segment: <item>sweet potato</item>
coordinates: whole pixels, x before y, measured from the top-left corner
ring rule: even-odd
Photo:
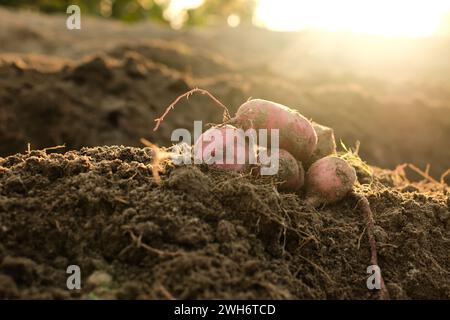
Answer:
[[[327,156],[332,155],[336,153],[336,144],[334,134],[334,129],[321,125],[317,123],[313,122],[312,124],[313,128],[316,133],[317,137],[317,144],[310,158],[305,164],[305,168],[309,168],[311,164],[318,160]]]
[[[279,171],[275,178],[279,181],[283,182],[278,188],[279,190],[284,191],[296,191],[300,189],[304,184],[304,170],[301,162],[296,160],[288,151],[281,149],[279,151]]]
[[[274,154],[273,149],[270,155],[270,157],[278,156],[278,168],[277,172],[274,176],[274,180],[280,183],[278,186],[278,190],[283,191],[298,191],[304,184],[304,177],[305,173],[301,162],[296,160],[289,152],[283,149],[278,149],[278,155]],[[267,164],[267,161],[265,161],[265,157],[261,157],[261,151],[267,152],[268,150],[260,147],[260,152],[258,156],[258,163],[263,166]],[[262,171],[260,169],[259,173]],[[274,161],[273,159],[270,161]]]
[[[313,163],[306,173],[305,183],[307,200],[308,203],[315,207],[322,205],[330,204],[341,200],[351,191],[356,180],[356,173],[353,167],[351,166],[344,160],[335,156],[328,156]]]
[[[248,144],[245,139],[242,131],[231,125],[225,125],[221,127],[213,127],[204,132],[197,140],[194,146],[194,160],[214,165],[226,170],[239,171],[243,171],[245,168],[254,152],[253,147]],[[252,155],[248,154],[251,150]]]
[[[298,112],[278,103],[260,99],[254,99],[246,102],[240,106],[232,122],[235,125],[245,130],[249,128],[258,129],[267,129],[270,136],[270,129],[279,129],[280,140],[279,141],[279,148],[287,151],[293,155],[296,159],[303,162],[308,160],[312,154],[317,144],[317,136],[310,122]]]

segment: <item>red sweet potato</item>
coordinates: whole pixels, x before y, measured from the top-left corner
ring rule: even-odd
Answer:
[[[335,156],[328,156],[313,163],[306,173],[305,183],[307,200],[308,203],[316,207],[322,205],[330,204],[341,200],[351,191],[356,180],[356,173],[353,167],[351,166],[344,160]]]
[[[321,125],[317,123],[313,122],[312,125],[317,136],[317,144],[310,158],[305,164],[305,168],[309,168],[310,165],[316,161],[322,158],[336,153],[336,146],[334,134],[334,129]]]
[[[278,156],[278,160],[271,159],[271,161],[278,161],[277,172],[273,176],[275,181],[279,183],[278,190],[283,191],[298,191],[304,184],[304,177],[305,173],[301,162],[296,160],[289,152],[283,149],[278,149],[278,153],[271,152],[270,157]],[[258,161],[261,166],[268,166],[269,164],[268,160],[261,156],[261,152],[267,153],[268,150],[260,147],[260,152],[258,156]],[[257,172],[261,175],[261,169]]]
[[[278,103],[260,99],[254,99],[246,102],[240,106],[232,123],[241,128],[246,129],[250,128],[259,129],[267,129],[270,136],[270,129],[279,129],[279,148],[287,151],[293,155],[296,159],[303,162],[308,160],[312,154],[317,144],[317,136],[312,126],[311,122],[304,117],[298,112]]]
[[[221,127],[214,127],[207,130],[199,137],[194,146],[194,157],[196,160],[200,160],[208,164],[211,164],[226,170],[243,171],[249,162],[250,156],[249,152],[254,153],[253,146],[249,145],[243,136],[243,131],[239,130],[235,127],[230,125],[226,125]]]

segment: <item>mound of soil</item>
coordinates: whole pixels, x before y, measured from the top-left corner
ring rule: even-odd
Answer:
[[[357,140],[361,141],[360,155],[369,163],[384,168],[395,168],[398,164],[408,162],[423,168],[430,163],[430,174],[437,178],[450,167],[450,137],[449,42],[447,38],[425,39],[386,39],[306,32],[296,33],[280,33],[254,28],[210,28],[175,31],[152,24],[126,25],[101,19],[83,17],[83,29],[78,32],[65,29],[65,15],[48,16],[0,9],[0,143],[0,157],[25,151],[28,143],[38,149],[64,144],[70,149],[108,145],[139,146],[139,138],[144,137],[163,146],[169,145],[172,130],[180,128],[192,129],[194,120],[218,123],[222,112],[205,97],[194,96],[180,104],[158,132],[152,132],[153,120],[160,115],[164,108],[179,95],[197,86],[210,90],[233,112],[250,97],[272,100],[297,109],[305,116],[334,129],[337,140],[342,139],[346,145],[353,146]]]
[[[350,197],[337,204],[316,210],[307,207],[302,194],[277,193],[272,181],[224,171],[206,166],[166,167],[160,184],[156,183],[151,172],[152,151],[147,148],[117,147],[92,147],[60,154],[36,150],[0,159],[0,298],[195,298],[290,299],[307,298],[378,299],[380,292],[367,290],[366,283],[370,254],[365,217],[357,208],[357,202]],[[357,185],[357,192],[368,197],[374,216],[379,262],[390,298],[425,298],[450,299],[450,195],[442,185],[410,184],[393,172],[376,169],[371,185]],[[70,291],[66,289],[67,265],[80,265],[82,277],[82,289]],[[360,182],[368,178],[360,174]]]

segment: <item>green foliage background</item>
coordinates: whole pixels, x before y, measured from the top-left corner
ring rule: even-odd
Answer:
[[[0,0],[0,5],[19,8],[24,8],[49,13],[65,13],[68,6],[72,4],[80,5],[81,11],[88,14],[121,20],[127,22],[134,22],[150,20],[162,23],[170,23],[164,16],[164,12],[170,4],[170,0],[162,0],[158,1],[152,0]],[[191,25],[203,25],[211,23],[224,23],[230,14],[236,14],[240,17],[242,22],[247,22],[251,20],[256,4],[256,0],[207,0],[198,8],[187,10],[187,17],[186,24]],[[105,11],[105,7],[111,9]]]

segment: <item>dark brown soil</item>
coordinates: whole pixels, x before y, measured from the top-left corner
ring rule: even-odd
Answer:
[[[395,40],[341,36],[312,33],[276,33],[248,27],[174,31],[147,23],[131,26],[83,16],[83,28],[79,33],[65,30],[65,16],[46,16],[0,9],[0,298],[148,298],[357,299],[379,299],[380,292],[367,290],[366,283],[371,257],[368,235],[372,231],[377,242],[378,258],[390,299],[450,299],[450,194],[444,183],[408,182],[400,166],[394,171],[375,169],[374,180],[359,171],[357,193],[367,196],[374,215],[375,230],[366,230],[366,218],[354,197],[317,210],[308,207],[302,194],[278,193],[272,181],[201,166],[167,167],[159,186],[150,172],[152,151],[139,143],[141,137],[167,147],[172,129],[181,128],[192,130],[194,120],[219,123],[222,113],[206,96],[198,95],[181,102],[156,133],[152,131],[154,120],[174,98],[196,86],[208,89],[234,112],[250,96],[284,103],[319,123],[334,128],[336,137],[350,147],[361,140],[360,156],[371,165],[392,169],[405,161],[423,168],[430,163],[430,174],[437,179],[450,165],[450,89],[449,43],[447,38]],[[82,291],[66,290],[67,265],[80,265],[82,273]],[[66,149],[35,151],[65,144]]]
[[[175,31],[149,24],[130,26],[84,16],[82,30],[72,32],[65,29],[65,16],[46,16],[0,9],[0,155],[5,156],[25,151],[29,141],[36,150],[65,143],[69,149],[102,145],[119,145],[140,146],[139,138],[143,137],[162,145],[168,146],[171,131],[176,128],[192,129],[193,121],[219,122],[221,113],[206,96],[193,96],[188,102],[183,101],[157,132],[152,132],[153,121],[176,96],[196,86],[208,89],[233,111],[250,97],[273,100],[297,109],[305,116],[334,129],[338,142],[341,138],[346,145],[353,146],[357,140],[361,141],[360,155],[370,164],[391,169],[401,163],[409,162],[423,168],[430,163],[430,173],[436,178],[450,167],[450,104],[450,66],[449,61],[450,43],[447,38],[425,39],[394,39],[363,38],[310,33],[278,33],[244,27],[236,29],[226,28]]]
[[[371,263],[365,216],[358,210],[356,201],[350,197],[338,204],[315,210],[306,206],[302,195],[276,192],[273,183],[247,175],[240,175],[205,166],[167,167],[160,185],[155,184],[150,168],[152,150],[146,148],[118,147],[92,147],[60,154],[33,151],[0,159],[0,298],[195,298],[295,299],[300,298],[378,299],[379,292],[366,289],[366,268]],[[430,299],[450,299],[450,196],[444,186],[428,184],[410,184],[393,172],[376,169],[372,185],[358,185],[357,191],[367,196],[374,215],[379,264],[391,298]],[[66,267],[72,264],[80,265],[82,273],[82,291],[69,291],[66,287]]]

